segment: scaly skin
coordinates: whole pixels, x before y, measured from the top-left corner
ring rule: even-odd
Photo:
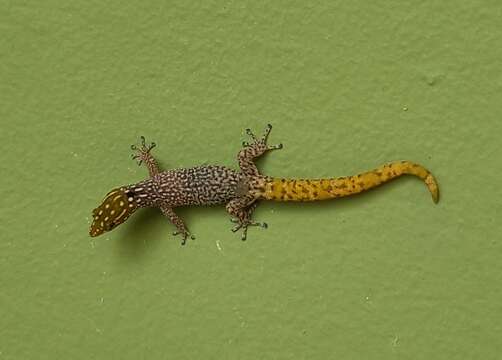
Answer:
[[[266,144],[271,128],[269,124],[262,138],[256,138],[250,130],[245,130],[253,141],[243,144],[243,149],[238,152],[239,172],[223,166],[212,165],[161,171],[151,153],[154,143],[146,145],[145,138],[141,136],[141,147],[131,146],[135,153],[132,158],[138,160],[139,165],[144,162],[148,169],[150,177],[146,180],[114,189],[108,193],[100,206],[93,210],[93,221],[89,232],[91,236],[97,236],[111,230],[126,220],[138,209],[144,207],[157,207],[176,227],[174,234],[181,234],[183,245],[188,237],[193,238],[183,221],[173,209],[180,206],[226,204],[226,209],[236,224],[232,231],[242,230],[242,240],[246,239],[248,226],[268,227],[266,223],[260,223],[252,221],[252,214],[260,200],[291,201],[312,201],[336,198],[356,194],[373,188],[405,174],[415,175],[425,182],[436,204],[440,198],[437,182],[429,171],[422,166],[408,161],[391,162],[374,170],[353,176],[325,179],[290,179],[274,178],[261,175],[253,161],[266,152],[282,148],[282,144],[270,146]]]

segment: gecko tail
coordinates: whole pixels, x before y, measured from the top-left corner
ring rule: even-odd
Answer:
[[[434,203],[439,202],[439,188],[437,182],[432,174],[424,167],[418,164],[408,161],[395,161],[381,166],[371,171],[352,176],[327,179],[290,179],[272,178],[266,183],[261,197],[268,200],[285,201],[313,201],[330,199],[357,194],[371,189],[406,174],[416,176],[423,180],[431,193]]]

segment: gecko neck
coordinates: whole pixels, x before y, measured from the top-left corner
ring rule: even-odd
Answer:
[[[147,207],[156,206],[160,199],[158,194],[156,190],[156,186],[155,182],[151,179],[147,179],[134,184],[128,185],[123,187],[123,190],[128,198],[129,202],[134,202],[137,207]]]

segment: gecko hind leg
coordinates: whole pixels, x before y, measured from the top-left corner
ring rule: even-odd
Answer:
[[[257,157],[270,150],[282,149],[284,144],[280,143],[275,145],[267,145],[268,137],[272,129],[272,125],[268,124],[262,137],[258,139],[250,129],[246,129],[246,134],[252,138],[252,142],[243,142],[242,144],[244,148],[250,148],[250,150],[254,150],[253,153],[253,157]]]
[[[282,149],[283,145],[282,143],[274,145],[267,145],[267,141],[273,125],[268,124],[262,137],[258,139],[250,129],[246,129],[246,133],[251,137],[252,142],[243,142],[243,149],[239,151],[238,156],[239,165],[242,172],[248,175],[254,176],[259,175],[258,169],[254,163],[253,160],[268,151]]]
[[[242,228],[241,238],[243,241],[247,239],[247,231],[249,226],[258,226],[264,228],[264,229],[268,227],[267,223],[262,223],[251,220],[252,215],[258,204],[256,201],[255,201],[249,205],[242,205],[244,204],[248,204],[250,200],[253,201],[253,197],[244,197],[231,200],[226,207],[227,212],[234,218],[229,219],[236,224],[231,230],[232,232],[236,232]]]

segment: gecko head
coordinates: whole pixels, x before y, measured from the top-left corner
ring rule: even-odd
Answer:
[[[91,237],[95,237],[111,230],[126,221],[133,212],[138,208],[134,200],[134,193],[124,188],[116,188],[109,192],[98,207],[92,211],[93,221],[90,227],[89,233]]]

